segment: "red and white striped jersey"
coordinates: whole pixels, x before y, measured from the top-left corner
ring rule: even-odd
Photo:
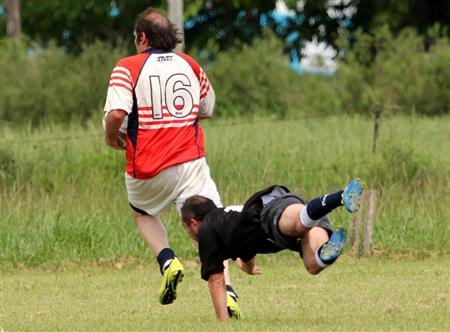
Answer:
[[[129,175],[139,179],[151,178],[166,168],[178,164],[197,159],[204,156],[204,145],[203,132],[197,116],[208,117],[212,115],[215,99],[214,92],[204,71],[192,58],[182,52],[168,52],[150,49],[140,54],[121,59],[116,65],[111,74],[105,106],[105,112],[118,109],[126,111],[128,115],[127,133],[126,170]]]

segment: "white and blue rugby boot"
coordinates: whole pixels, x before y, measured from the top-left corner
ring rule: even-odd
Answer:
[[[342,203],[348,212],[353,213],[357,212],[360,207],[360,203],[363,192],[363,184],[359,178],[352,180],[347,186],[344,190],[342,197]]]
[[[342,254],[346,240],[347,235],[347,231],[342,227],[338,227],[332,234],[328,242],[325,243],[316,253],[319,257],[320,261],[326,266],[333,264],[336,259]]]

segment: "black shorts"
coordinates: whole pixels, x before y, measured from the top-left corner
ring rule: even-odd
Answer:
[[[301,253],[301,246],[299,238],[291,237],[281,234],[278,227],[279,218],[284,210],[289,206],[295,204],[301,204],[306,205],[307,201],[299,195],[294,193],[290,193],[279,189],[277,193],[273,192],[277,197],[264,206],[261,212],[261,224],[269,239],[281,248],[296,251]],[[326,217],[322,217],[319,222],[318,227],[324,228],[330,236],[332,232],[332,228],[329,219]]]

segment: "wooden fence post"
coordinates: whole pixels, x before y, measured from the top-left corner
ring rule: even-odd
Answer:
[[[369,201],[368,212],[365,230],[364,246],[364,250],[366,254],[370,254],[371,252],[372,240],[373,236],[373,232],[375,221],[376,202],[377,196],[377,191],[373,189],[369,190]]]
[[[365,193],[364,192],[361,198],[361,205],[359,210],[354,214],[353,213],[352,224],[352,236],[351,241],[350,250],[352,254],[358,256],[359,254],[360,241],[360,237],[361,219],[364,202]]]
[[[374,127],[373,142],[373,146],[372,151],[374,155],[376,152],[378,143],[380,126],[381,108],[378,106],[376,106],[375,110]]]

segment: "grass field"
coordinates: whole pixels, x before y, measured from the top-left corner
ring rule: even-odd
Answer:
[[[180,286],[178,298],[172,305],[162,306],[157,301],[160,278],[156,264],[146,265],[129,265],[106,268],[83,266],[61,268],[57,270],[24,270],[4,273],[2,277],[1,296],[1,326],[5,332],[12,331],[206,331],[224,330],[229,331],[449,331],[450,321],[448,314],[450,303],[448,257],[417,259],[354,259],[346,255],[333,267],[317,276],[308,275],[294,254],[286,252],[264,257],[260,262],[264,273],[259,276],[249,276],[237,270],[235,264],[231,265],[234,285],[240,297],[240,305],[244,315],[243,320],[225,325],[216,321],[205,282],[199,278],[199,266],[195,261],[186,262],[187,274]]]
[[[449,253],[450,185],[450,153],[445,153],[450,143],[449,116],[436,118],[404,117],[382,117],[377,154],[372,153],[373,119],[356,116],[329,116],[285,121],[258,120],[205,122],[206,147],[211,170],[225,204],[241,203],[255,191],[274,183],[281,183],[309,198],[341,188],[353,177],[360,176],[370,188],[378,189],[378,199],[374,240],[374,251],[379,254],[406,254],[418,257]],[[57,266],[63,262],[113,262],[122,257],[135,257],[144,262],[149,258],[149,253],[138,236],[128,208],[123,180],[124,159],[122,153],[107,148],[103,145],[100,121],[83,126],[49,127],[34,131],[9,126],[0,128],[0,226],[1,243],[0,262],[5,269],[20,266]],[[185,233],[181,231],[177,214],[172,212],[162,216],[169,230],[171,244],[179,255],[192,258],[197,255]],[[351,218],[342,210],[331,215],[333,223],[349,226]]]
[[[182,229],[177,214],[173,211],[163,215],[172,247],[185,262],[188,269],[177,302],[164,308],[157,301],[160,278],[153,258],[138,235],[128,209],[123,179],[124,160],[121,153],[106,148],[102,141],[100,123],[62,127],[49,126],[38,131],[8,126],[0,127],[0,198],[1,328],[6,331],[44,331],[67,330],[108,331],[190,330],[311,331],[449,331],[449,286],[450,154],[446,152],[450,143],[449,116],[434,118],[383,116],[377,154],[372,153],[373,119],[357,116],[331,116],[272,122],[264,119],[243,122],[231,121],[205,122],[208,162],[225,204],[241,203],[255,191],[274,183],[281,183],[309,198],[340,188],[354,176],[359,176],[378,192],[373,257],[356,259],[346,255],[336,266],[317,277],[309,276],[289,252],[266,257],[262,260],[263,276],[249,277],[233,269],[234,285],[239,294],[245,320],[225,326],[216,322],[205,282],[200,280],[195,248]],[[334,224],[350,225],[351,218],[343,209],[330,215]]]

